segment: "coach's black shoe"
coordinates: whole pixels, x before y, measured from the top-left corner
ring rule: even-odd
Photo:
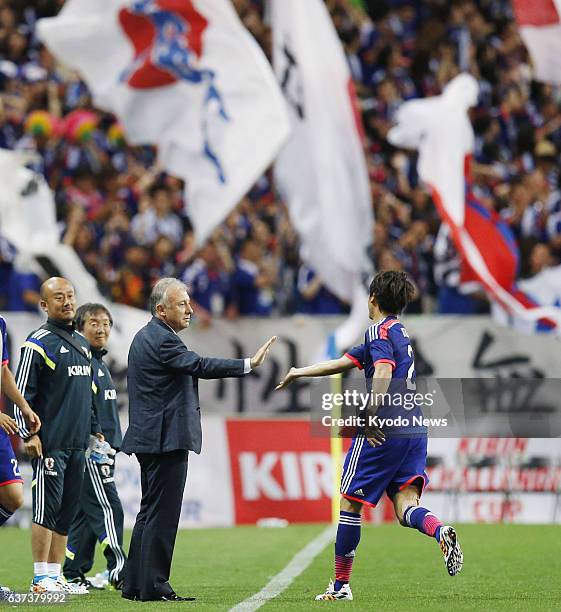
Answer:
[[[139,600],[139,597],[137,593],[131,593],[125,592],[123,591],[121,595],[122,598],[133,601]]]
[[[183,597],[178,595],[174,592],[172,592],[172,593],[164,595],[163,595],[157,600],[160,601],[182,602],[185,601],[195,601],[196,597]]]

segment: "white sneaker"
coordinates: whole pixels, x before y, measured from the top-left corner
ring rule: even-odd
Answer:
[[[84,585],[75,584],[67,582],[63,576],[59,576],[56,581],[56,583],[59,587],[61,591],[69,594],[76,595],[84,595],[89,593],[88,589]]]
[[[109,585],[109,573],[106,569],[106,571],[98,573],[94,576],[87,576],[86,579],[91,583],[93,587],[99,589],[103,589]]]
[[[325,592],[316,596],[314,600],[326,600],[330,601],[341,600],[353,600],[353,596],[350,587],[349,583],[344,584],[337,592],[334,588],[334,583],[331,579],[327,588]]]
[[[32,582],[29,591],[32,593],[40,594],[44,593],[53,592],[63,592],[59,585],[57,581],[49,577],[45,577],[37,582]]]

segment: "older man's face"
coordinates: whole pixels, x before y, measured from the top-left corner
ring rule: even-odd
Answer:
[[[178,332],[188,327],[193,309],[191,308],[189,295],[185,289],[179,286],[173,286],[168,289],[165,302],[163,306],[163,317],[165,321],[174,331]]]

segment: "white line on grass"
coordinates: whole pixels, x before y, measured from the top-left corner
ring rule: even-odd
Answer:
[[[335,533],[336,525],[331,525],[323,531],[296,554],[288,564],[277,574],[270,580],[264,588],[250,597],[231,608],[230,612],[250,612],[256,610],[265,604],[270,600],[275,598],[280,594],[310,565],[317,555],[321,553],[329,543],[333,541]]]

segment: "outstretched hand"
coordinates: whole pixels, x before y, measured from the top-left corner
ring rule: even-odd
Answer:
[[[286,387],[297,378],[296,373],[298,368],[292,367],[282,380],[279,383],[275,388],[275,390],[280,390]]]
[[[254,369],[262,365],[267,356],[271,346],[277,339],[277,336],[273,336],[264,344],[260,347],[250,361],[251,368]]]

